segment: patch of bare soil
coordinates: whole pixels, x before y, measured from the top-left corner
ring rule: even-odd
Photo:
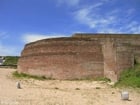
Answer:
[[[109,85],[103,82],[91,81],[66,81],[54,80],[38,81],[40,80],[26,79],[19,80],[11,77],[11,73],[16,70],[14,69],[0,69],[0,105],[140,105],[140,90],[128,89],[123,89],[113,88]],[[124,90],[128,91],[129,93],[130,100],[126,101],[121,100],[121,91],[125,91]],[[20,81],[22,89],[17,89],[16,86],[16,81]]]

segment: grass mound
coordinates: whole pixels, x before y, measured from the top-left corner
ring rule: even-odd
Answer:
[[[51,76],[50,78],[48,78],[44,76],[40,76],[32,75],[24,73],[18,73],[16,70],[14,73],[13,71],[13,75],[12,73],[13,77],[20,78],[29,78],[27,79],[31,78],[39,80],[52,80]]]
[[[135,68],[132,68],[125,70],[122,72],[119,80],[115,85],[121,87],[129,87],[140,88],[140,64],[137,64],[133,67]]]

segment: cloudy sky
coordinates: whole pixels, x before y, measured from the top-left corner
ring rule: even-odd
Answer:
[[[82,32],[89,33],[136,33],[140,34],[140,0],[0,0],[0,55],[19,55],[25,44],[36,40],[44,38],[57,37],[66,36],[70,36],[74,33]]]

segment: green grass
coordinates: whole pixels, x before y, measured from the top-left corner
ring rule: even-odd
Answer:
[[[119,81],[115,84],[115,86],[120,87],[129,87],[140,88],[140,64],[137,64],[133,67],[135,68],[132,68],[125,70],[121,73]]]
[[[81,78],[69,79],[66,80],[70,81],[99,81],[110,82],[111,80],[105,77],[97,77],[95,78],[87,77],[85,78]]]
[[[24,73],[18,73],[18,71],[16,71],[12,73],[13,77],[23,79],[25,78],[30,79],[31,78],[39,80],[54,80],[54,78],[50,77],[40,76],[32,75]],[[76,79],[70,79],[67,81],[86,81],[84,80],[89,81],[99,81],[110,82],[110,79],[106,78],[102,77],[104,78],[99,77],[101,78],[90,78]]]
[[[101,87],[97,87],[94,89],[101,89]]]
[[[48,78],[44,76],[40,76],[32,75],[24,73],[19,73],[16,71],[12,73],[13,77],[19,78],[22,79],[27,78],[28,79],[33,78],[31,79],[44,80],[52,80],[51,76],[50,78],[49,76]]]

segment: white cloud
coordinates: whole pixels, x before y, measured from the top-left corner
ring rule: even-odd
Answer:
[[[131,32],[136,33],[140,33],[140,24],[138,22],[134,21],[133,21],[127,25],[126,28]]]
[[[70,6],[75,6],[79,4],[80,0],[57,0],[57,1],[59,5],[64,4],[66,4]]]
[[[75,15],[77,20],[82,23],[87,25],[91,27],[94,27],[95,26],[95,22],[93,20],[89,15],[91,11],[90,12],[90,8],[86,8],[76,11],[74,15]]]
[[[92,29],[96,30],[96,32],[115,33],[140,33],[140,23],[136,21],[132,20],[133,14],[135,11],[135,9],[131,8],[129,8],[127,12],[122,10],[121,8],[114,9],[104,11],[104,7],[104,6],[106,3],[111,1],[112,0],[103,1],[105,0],[98,2],[93,5],[89,5],[74,12],[74,16],[77,21],[79,21],[79,23],[84,24],[88,26]],[[103,14],[103,10],[104,12]]]
[[[93,5],[92,4],[92,8],[97,8],[103,5],[103,2],[99,2]]]
[[[43,39],[52,38],[63,37],[67,37],[67,35],[57,34],[48,35],[36,34],[23,34],[22,37],[22,39],[24,43],[28,43],[32,42]]]
[[[91,28],[99,27],[105,24],[106,25],[112,24],[114,22],[115,18],[114,16],[102,17],[98,14],[96,13],[98,12],[93,12],[93,8],[91,7],[87,8],[81,9],[75,12],[75,16],[76,18],[79,22],[87,25]]]

